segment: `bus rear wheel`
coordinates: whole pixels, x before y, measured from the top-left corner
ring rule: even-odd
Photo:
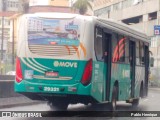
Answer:
[[[117,98],[118,92],[117,87],[114,86],[112,93],[112,100],[110,104],[111,104],[111,109],[112,111],[116,111],[117,105]]]
[[[133,99],[132,103],[132,107],[137,107],[139,104],[140,98],[144,97],[143,96],[143,84],[141,83],[140,91],[139,95],[140,94],[139,98]]]
[[[66,111],[68,107],[68,104],[70,103],[63,101],[58,101],[60,102],[56,101],[58,102],[54,101],[51,101],[53,102],[48,102],[48,104],[52,110],[57,111]]]
[[[132,101],[132,107],[137,107],[139,104],[139,98],[135,99]]]

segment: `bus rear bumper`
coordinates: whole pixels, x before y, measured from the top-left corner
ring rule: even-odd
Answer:
[[[67,101],[71,104],[82,103],[86,104],[91,103],[97,103],[99,102],[95,100],[92,96],[82,95],[66,94],[68,95],[64,94],[48,94],[36,93],[18,92],[21,94],[33,100],[34,100],[49,101],[47,102],[54,100],[62,100]]]
[[[16,83],[15,81],[15,92],[22,94],[33,100],[49,100],[55,98],[69,99],[73,104],[76,101],[82,102],[83,104],[84,100],[89,100],[89,102],[92,98],[90,94],[90,90],[91,86],[92,85],[84,86],[80,83],[74,84],[70,84],[66,85],[62,84],[50,84],[38,83],[34,83],[26,81],[22,81],[21,83]],[[94,101],[93,99],[92,101]]]

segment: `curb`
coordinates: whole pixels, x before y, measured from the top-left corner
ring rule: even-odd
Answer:
[[[151,90],[160,91],[160,88],[149,88],[149,90]]]
[[[27,106],[32,105],[46,103],[41,101],[37,101],[35,102],[30,102],[24,103],[10,104],[4,105],[0,105],[0,109],[6,108],[17,107],[23,106]],[[0,110],[0,111],[1,111],[2,110]]]

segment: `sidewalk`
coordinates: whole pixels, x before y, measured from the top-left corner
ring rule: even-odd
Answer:
[[[24,96],[19,96],[21,97],[16,97],[4,98],[0,98],[0,109],[12,107],[19,106],[23,106],[37,104],[45,103],[42,101],[35,101],[34,99],[34,101]]]
[[[150,85],[149,90],[153,90],[160,91],[160,87],[151,87]]]

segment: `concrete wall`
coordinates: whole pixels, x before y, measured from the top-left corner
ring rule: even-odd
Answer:
[[[110,18],[117,20],[121,20],[134,17],[138,16],[143,15],[157,11],[159,11],[159,0],[151,0],[144,2],[140,4],[126,8],[124,9],[111,12],[110,13]]]
[[[130,25],[130,26],[139,30],[141,30],[147,34],[149,36],[153,36],[154,34],[154,25],[158,24],[157,23],[157,20],[152,20],[150,21],[143,22],[136,24]]]
[[[13,97],[17,97],[22,95],[19,94],[14,92],[14,81],[6,81],[4,82],[0,82],[0,98]]]
[[[95,10],[98,9],[111,5],[118,3],[122,1],[125,1],[123,0],[94,0],[94,5],[95,7],[94,8]]]
[[[0,81],[10,80],[14,81],[15,80],[15,76],[11,75],[0,75]]]
[[[0,11],[2,11],[2,0],[0,0]]]
[[[158,12],[157,15],[159,16],[160,14],[160,0],[147,0],[143,2],[136,5],[132,5],[132,6],[126,8],[122,8],[118,10],[112,11],[111,10],[108,14],[107,12],[100,15],[99,16],[99,17],[106,18],[106,19],[109,18],[120,21],[130,18],[136,17],[138,16],[142,16],[142,21],[140,23],[131,25],[129,25],[140,30],[144,32],[149,36],[154,36],[154,25],[156,25],[160,24],[160,21],[156,19],[157,20],[153,20],[149,21],[148,15],[149,13]],[[120,2],[123,0],[110,0],[110,3],[109,0],[108,1],[108,4],[106,6],[112,5],[113,7],[113,1],[116,2]],[[97,5],[95,5],[95,8],[99,6]],[[102,8],[105,6],[101,7]],[[157,18],[159,19],[159,17]]]
[[[15,97],[21,96],[23,95],[14,92],[14,82],[15,76],[8,76],[0,75],[0,98]]]

